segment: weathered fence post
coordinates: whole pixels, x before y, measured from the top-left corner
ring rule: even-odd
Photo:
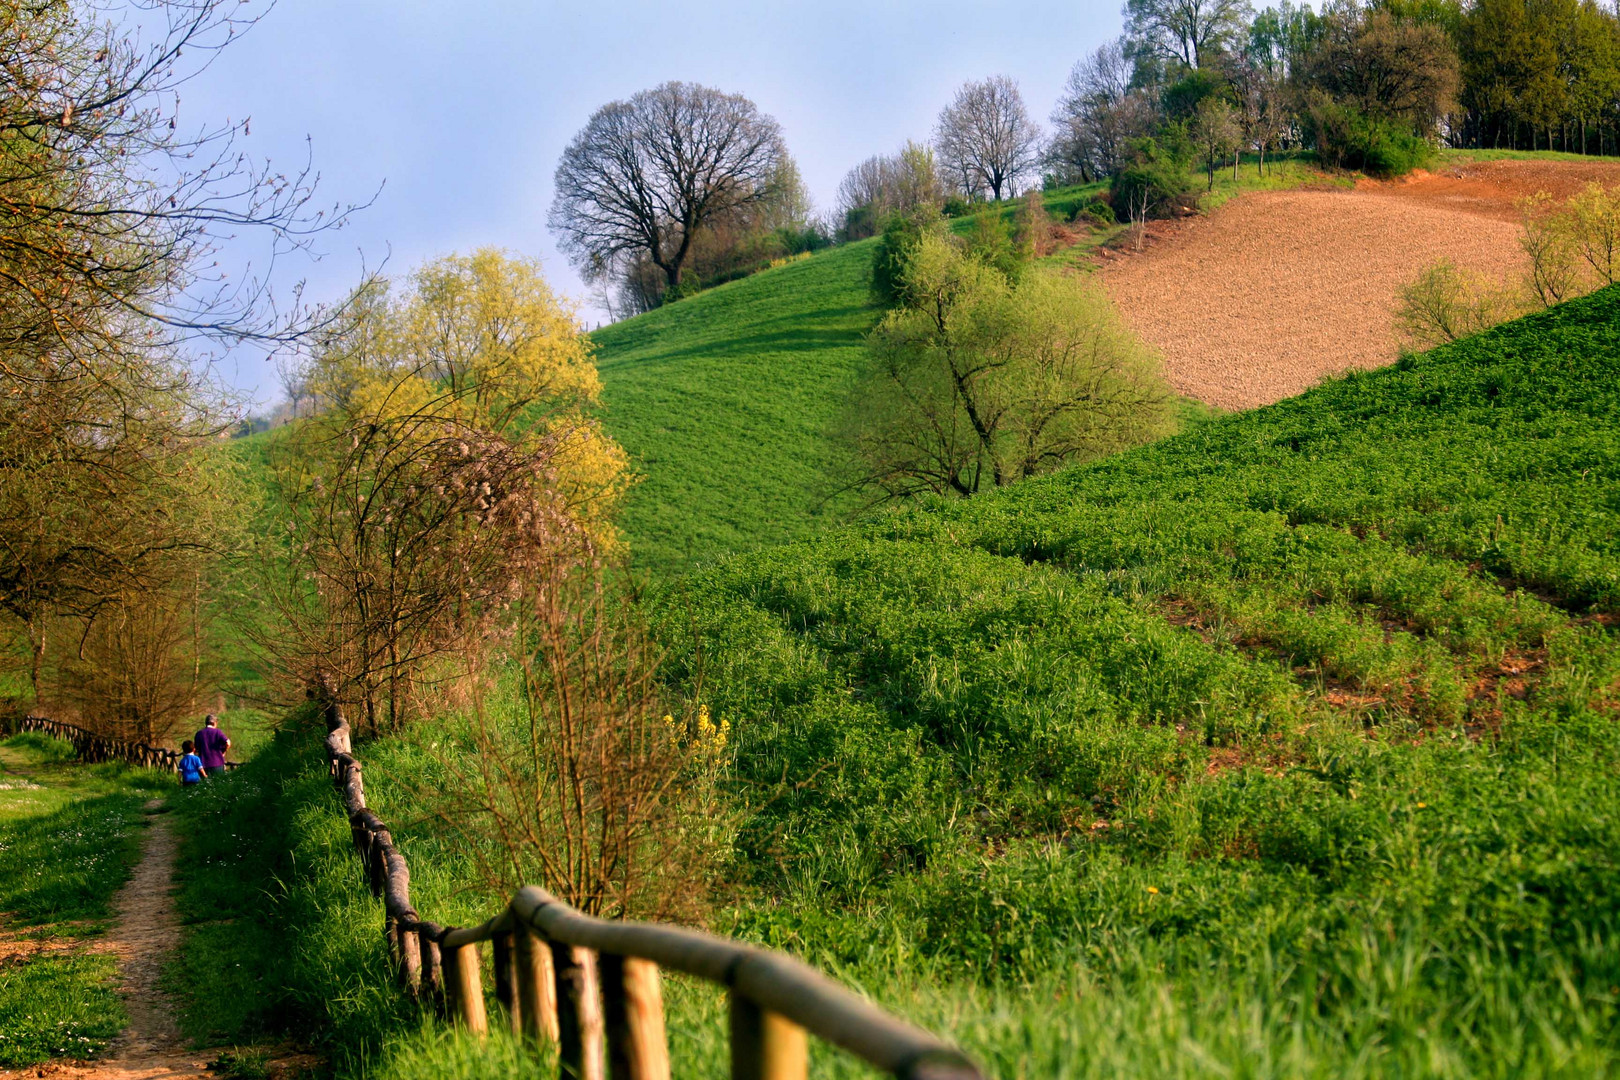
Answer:
[[[603,953],[599,958],[610,1080],[669,1080],[670,1072],[658,967],[651,961]]]
[[[549,944],[529,927],[514,919],[518,924],[515,931],[514,950],[517,1014],[523,1032],[535,1040],[548,1040],[554,1044],[559,1042],[558,1014],[552,952]]]
[[[509,1026],[514,1035],[520,1035],[522,1030],[516,978],[515,934],[511,933],[497,933],[491,938],[493,975],[497,1002],[505,1009]]]
[[[595,955],[590,949],[552,942],[551,949],[556,975],[556,989],[559,1056],[563,1080],[604,1080],[602,1053],[603,1029]]]
[[[416,931],[421,967],[419,996],[436,1012],[441,1011],[444,992],[443,971],[439,947],[433,938],[433,932],[430,924],[418,923]]]
[[[446,983],[455,1019],[470,1032],[481,1037],[487,1034],[488,1027],[480,971],[480,952],[478,944],[474,942],[459,947],[443,948],[441,954]]]
[[[414,913],[397,920],[395,940],[398,951],[400,987],[408,993],[413,994],[419,993],[422,970],[420,950],[420,935],[414,930],[417,920]]]
[[[763,1009],[735,990],[730,993],[731,1080],[806,1080],[808,1062],[807,1038],[804,1029],[781,1016]]]

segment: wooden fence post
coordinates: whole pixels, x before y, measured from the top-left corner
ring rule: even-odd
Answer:
[[[669,1080],[670,1070],[658,968],[654,963],[639,958],[601,954],[599,959],[610,1078],[614,1080]]]
[[[491,940],[492,950],[492,965],[496,1000],[505,1009],[509,1026],[514,1035],[520,1035],[522,1030],[521,1023],[520,1004],[518,999],[517,976],[514,933],[496,933]]]
[[[480,952],[478,944],[474,942],[460,947],[441,949],[441,956],[449,998],[453,1006],[454,1019],[472,1033],[480,1037],[487,1035],[488,1026],[480,972]]]
[[[397,923],[395,939],[398,952],[400,986],[409,994],[419,993],[422,971],[420,951],[420,938],[414,927],[416,919],[413,912],[410,919],[410,928],[405,928],[405,919]]]
[[[419,923],[416,931],[421,967],[419,996],[436,1012],[441,1010],[444,993],[443,972],[439,947],[433,939],[431,930],[427,925]]]
[[[559,1034],[555,979],[552,951],[547,942],[528,927],[520,923],[515,931],[514,954],[517,1010],[515,1014],[523,1032],[536,1041],[547,1040],[554,1044],[559,1043]]]
[[[551,949],[555,972],[560,1063],[562,1080],[605,1080],[603,1069],[603,1029],[595,955],[590,949],[552,942]]]
[[[806,1080],[809,1057],[805,1030],[780,1015],[765,1010],[734,990],[730,993],[731,1080]]]

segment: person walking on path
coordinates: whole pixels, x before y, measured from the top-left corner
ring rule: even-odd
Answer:
[[[231,744],[229,739],[219,727],[217,717],[210,713],[205,719],[204,727],[198,731],[195,738],[196,750],[207,776],[211,777],[225,772],[225,754]]]
[[[185,739],[182,743],[183,756],[179,760],[179,769],[182,785],[189,786],[200,784],[206,775],[201,759],[194,751],[194,741]]]

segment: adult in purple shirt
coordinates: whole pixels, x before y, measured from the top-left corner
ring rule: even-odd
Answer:
[[[207,774],[210,778],[225,771],[225,754],[230,745],[230,741],[223,731],[219,729],[217,717],[209,713],[205,719],[205,726],[195,736],[196,751]]]

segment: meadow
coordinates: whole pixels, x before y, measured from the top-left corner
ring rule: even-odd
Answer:
[[[117,973],[113,958],[88,949],[110,925],[112,898],[128,877],[138,855],[143,803],[172,784],[165,776],[115,763],[95,766],[75,765],[69,743],[36,734],[21,734],[0,742],[0,1067],[26,1066],[56,1057],[93,1058],[125,1024],[125,1011],[115,992]]]
[[[1617,470],[1620,454],[1620,290],[1612,289],[1376,372],[1351,375],[1269,408],[1212,420],[1178,437],[973,501],[917,506],[844,530],[715,562],[653,596],[675,693],[697,691],[732,731],[730,787],[744,814],[711,925],[804,956],[898,1012],[955,1038],[998,1076],[1591,1076],[1620,1066],[1616,766]],[[246,969],[279,991],[207,1037],[291,1030],[318,1036],[340,1074],[405,1075],[435,1059],[440,1075],[494,1075],[525,1052],[503,1038],[482,1049],[427,1025],[386,988],[377,908],[364,891],[307,717],[209,797],[211,819],[232,822],[189,856],[193,916],[252,931],[231,937]],[[459,740],[455,722],[363,745],[369,794],[412,862],[414,897],[443,922],[478,922],[494,904],[421,802]],[[671,1042],[681,1077],[722,1073],[723,1010],[715,993],[671,984]],[[191,972],[195,1003],[235,999],[222,973]],[[856,1073],[847,1058],[821,1049],[812,1062],[818,1077]]]
[[[864,338],[881,313],[868,292],[875,241],[862,241],[815,253],[593,332],[603,389],[603,422],[628,453],[641,482],[632,490],[619,522],[638,571],[665,578],[709,559],[810,536],[818,530],[847,523],[861,504],[843,485],[842,452],[831,432],[865,359]],[[1306,157],[1281,157],[1260,177],[1251,155],[1234,181],[1230,168],[1217,173],[1213,204],[1245,191],[1291,188],[1330,182]],[[1115,226],[1077,230],[1069,243],[1046,258],[1053,263],[1089,270],[1092,251],[1124,230]],[[1047,191],[1043,197],[1048,215],[1062,223],[1106,190],[1105,182]],[[1021,202],[1011,200],[980,212],[1013,222]],[[973,216],[953,219],[952,228],[963,235],[973,228]]]

